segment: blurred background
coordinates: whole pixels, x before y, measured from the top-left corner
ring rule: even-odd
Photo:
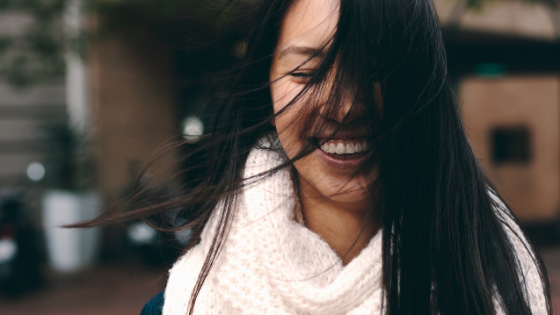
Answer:
[[[189,233],[162,234],[141,221],[114,226],[84,230],[62,230],[57,226],[91,218],[127,197],[135,183],[138,170],[147,159],[165,144],[181,135],[201,135],[208,120],[208,110],[218,102],[223,77],[215,74],[230,67],[244,54],[245,21],[235,10],[220,12],[224,0],[0,0],[0,314],[139,314],[144,303],[164,288],[167,270],[189,239]],[[542,254],[550,274],[556,314],[560,313],[560,3],[554,0],[435,0],[446,42],[449,69],[469,136],[482,165],[499,191],[517,215]],[[242,0],[240,5],[250,5],[254,0]],[[150,172],[158,173],[157,165]]]

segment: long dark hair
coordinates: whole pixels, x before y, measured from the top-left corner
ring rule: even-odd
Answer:
[[[370,132],[368,158],[361,172],[375,167],[380,171],[369,189],[376,197],[375,214],[383,233],[383,280],[388,314],[496,314],[494,301],[498,302],[507,315],[531,314],[520,264],[507,229],[513,229],[498,218],[497,209],[501,206],[490,197],[491,188],[480,168],[467,139],[447,72],[445,51],[438,19],[431,0],[343,0],[340,4],[340,16],[336,31],[324,48],[324,59],[297,99],[325,91],[325,77],[335,69],[336,77],[330,91],[328,106],[333,112],[349,90],[354,91],[352,106],[360,107],[361,115]],[[88,225],[122,221],[138,215],[148,216],[174,209],[185,225],[161,227],[167,229],[193,228],[193,236],[188,248],[195,246],[205,225],[220,199],[223,203],[216,235],[190,300],[189,314],[193,313],[194,303],[227,235],[228,226],[235,214],[234,203],[236,195],[247,182],[242,173],[248,154],[260,138],[275,133],[271,123],[274,117],[270,92],[269,72],[284,17],[295,0],[263,0],[252,3],[252,12],[246,19],[253,22],[247,37],[247,49],[241,65],[232,71],[229,95],[215,112],[209,132],[196,142],[183,144],[189,148],[183,152],[186,163],[178,174],[184,184],[177,197],[137,208],[134,213],[109,213]],[[259,176],[268,176],[310,153],[317,144],[311,141],[297,157]],[[545,269],[535,253],[535,264],[539,270],[550,314],[550,296]],[[529,243],[523,241],[529,252],[535,252]],[[512,233],[523,240],[523,235]]]

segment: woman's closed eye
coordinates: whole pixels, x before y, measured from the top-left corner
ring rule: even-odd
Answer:
[[[316,73],[313,71],[299,71],[295,72],[296,71],[288,73],[289,76],[293,77],[296,82],[300,83],[305,83]]]

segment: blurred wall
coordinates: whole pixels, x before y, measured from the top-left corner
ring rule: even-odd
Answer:
[[[110,203],[122,197],[123,191],[134,180],[136,167],[142,164],[168,140],[179,133],[176,98],[173,79],[171,55],[166,48],[158,45],[157,40],[141,42],[131,41],[124,37],[114,36],[97,44],[94,50],[91,63],[93,110],[96,122],[95,131],[97,138],[97,152],[99,163],[99,180],[100,188],[105,194]]]
[[[560,52],[560,10],[544,3],[530,3],[521,0],[501,1],[486,1],[481,8],[466,8],[466,0],[434,0],[443,28],[448,56],[449,69],[456,86],[463,117],[469,138],[484,170],[497,190],[523,223],[537,223],[556,222],[560,216],[560,65],[558,57]]]
[[[65,111],[65,84],[62,77],[60,80],[23,89],[15,89],[4,82],[0,80],[0,188],[11,187],[29,184],[30,182],[26,175],[27,166],[32,162],[37,161],[42,162],[44,157],[45,149],[43,145],[44,135],[43,124],[50,118],[59,118],[63,116]],[[2,12],[0,16],[0,35],[16,40],[23,35],[23,31],[30,23],[30,18],[18,12]],[[46,170],[48,176],[50,170]]]
[[[464,30],[477,31],[506,34],[545,40],[554,40],[559,35],[560,29],[560,10],[551,8],[553,6],[547,6],[544,2],[532,3],[522,0],[485,1],[482,8],[466,9],[467,0],[433,0],[441,22],[445,26],[453,24],[453,26]]]
[[[36,86],[29,90],[15,90],[6,84],[0,81],[0,187],[9,187],[29,183],[26,174],[27,166],[32,162],[43,161],[44,148],[42,144],[43,136],[41,127],[49,117],[56,116],[62,117],[65,110],[65,87],[63,82]]]
[[[536,75],[508,76],[501,78],[481,78],[471,77],[462,81],[459,92],[465,126],[475,151],[492,182],[519,218],[527,222],[551,220],[557,217],[560,210],[560,75]]]

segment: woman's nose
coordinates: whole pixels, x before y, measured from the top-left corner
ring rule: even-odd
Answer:
[[[338,95],[341,93],[330,89],[329,91],[327,88],[328,93],[324,93],[323,99],[321,103],[321,115],[325,118],[331,119],[336,121],[340,123],[348,123],[361,116],[362,112],[360,108],[359,104],[355,104],[355,98],[352,94],[347,92],[342,95]]]

